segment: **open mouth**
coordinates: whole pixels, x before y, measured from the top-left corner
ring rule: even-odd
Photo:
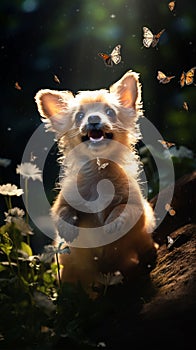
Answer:
[[[103,130],[99,129],[91,129],[93,130],[89,130],[87,134],[84,136],[82,136],[82,141],[85,142],[83,141],[87,141],[89,140],[93,142],[98,142],[96,143],[100,142],[105,139],[111,139],[113,138],[113,134],[111,133],[105,133]]]

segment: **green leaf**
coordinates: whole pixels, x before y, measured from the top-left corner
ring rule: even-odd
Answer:
[[[0,265],[0,272],[4,271],[5,269],[6,271],[6,267],[4,267],[1,263]]]
[[[52,275],[50,274],[52,273],[44,272],[43,277],[44,282],[48,284],[52,284],[54,281],[54,279]]]
[[[25,252],[28,256],[32,256],[33,255],[31,247],[26,243],[25,242],[21,242],[21,250]]]
[[[6,232],[2,234],[0,238],[0,250],[5,254],[6,254],[8,257],[12,249],[13,245],[8,233]]]

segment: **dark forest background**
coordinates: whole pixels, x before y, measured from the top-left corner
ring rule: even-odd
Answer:
[[[0,19],[1,23],[0,40],[0,73],[1,95],[0,158],[6,158],[11,159],[11,164],[5,168],[0,166],[0,180],[1,184],[9,182],[19,185],[19,178],[16,174],[16,166],[21,163],[23,152],[30,137],[41,123],[34,99],[36,92],[42,88],[78,91],[78,90],[106,88],[121,77],[127,70],[131,69],[140,73],[140,77],[143,88],[143,97],[145,116],[152,122],[167,141],[173,142],[178,146],[182,145],[195,152],[196,148],[196,88],[194,84],[181,88],[179,82],[182,72],[196,66],[196,8],[194,0],[176,0],[176,8],[172,13],[168,7],[168,0],[114,0],[110,1],[88,0],[78,1],[64,0],[0,0]],[[97,52],[110,52],[117,43],[122,45],[122,62],[111,68],[106,67]],[[162,36],[156,48],[148,48],[142,47],[142,26],[148,26],[154,34],[158,32],[165,27],[165,32]],[[54,186],[56,166],[55,147],[48,157],[50,176],[45,176],[46,184],[50,189]],[[169,75],[176,75],[169,84],[164,85],[159,83],[156,78],[158,69]],[[184,100],[188,103],[189,110],[182,109]],[[54,81],[54,74],[59,78],[60,84]],[[20,90],[15,87],[16,82],[20,85]]]

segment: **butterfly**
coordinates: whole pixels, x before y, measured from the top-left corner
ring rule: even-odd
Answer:
[[[18,90],[22,90],[22,88],[17,81],[16,83],[15,81],[15,88]]]
[[[54,75],[53,78],[56,83],[60,84],[60,80],[57,75]]]
[[[172,12],[173,11],[175,7],[176,1],[172,1],[168,3],[169,10]]]
[[[158,79],[160,83],[165,84],[169,83],[171,80],[172,79],[176,77],[174,76],[166,76],[163,72],[159,71],[158,70],[157,79]]]
[[[110,54],[102,53],[98,53],[99,56],[103,59],[106,66],[111,66],[109,67],[113,66],[113,63],[116,64],[120,63],[121,59],[120,51],[121,47],[121,45],[117,45],[112,51]]]
[[[175,146],[175,143],[170,142],[163,140],[158,140],[158,142],[159,142],[167,149],[173,146]]]
[[[194,74],[196,67],[191,68],[186,74],[184,71],[183,71],[180,78],[180,83],[181,87],[184,87],[185,83],[187,85],[191,85],[193,83],[194,79]]]
[[[165,206],[165,210],[172,216],[174,216],[176,213],[176,211],[172,208],[170,204],[167,203]]]
[[[183,103],[183,107],[187,112],[189,109],[188,105],[186,101],[184,101]]]
[[[99,158],[97,158],[97,163],[99,172],[101,169],[105,169],[109,164],[110,163],[102,163],[101,165],[101,162]]]
[[[148,48],[151,46],[154,47],[157,45],[161,36],[165,30],[166,29],[162,29],[159,33],[155,34],[152,33],[147,27],[143,27],[143,45]]]

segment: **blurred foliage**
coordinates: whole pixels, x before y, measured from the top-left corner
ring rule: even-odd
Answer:
[[[108,274],[104,275],[102,280],[103,290],[97,299],[91,299],[79,284],[74,286],[68,283],[62,283],[60,279],[58,258],[58,254],[70,254],[69,248],[61,241],[58,247],[51,245],[45,246],[42,253],[34,256],[29,237],[30,231],[24,233],[24,227],[28,226],[27,222],[28,214],[23,218],[25,212],[17,207],[9,208],[5,216],[6,223],[0,227],[0,307],[1,311],[0,326],[0,343],[1,349],[55,349],[91,349],[101,347],[106,347],[105,340],[111,341],[110,334],[106,329],[105,334],[97,332],[97,328],[101,328],[106,317],[110,328],[110,320],[117,324],[119,313],[126,312],[128,306],[132,310],[131,314],[134,320],[136,312],[147,299],[148,292],[141,289],[137,297],[133,288],[124,290],[121,277]],[[127,302],[119,303],[119,298],[122,299],[121,292]]]

